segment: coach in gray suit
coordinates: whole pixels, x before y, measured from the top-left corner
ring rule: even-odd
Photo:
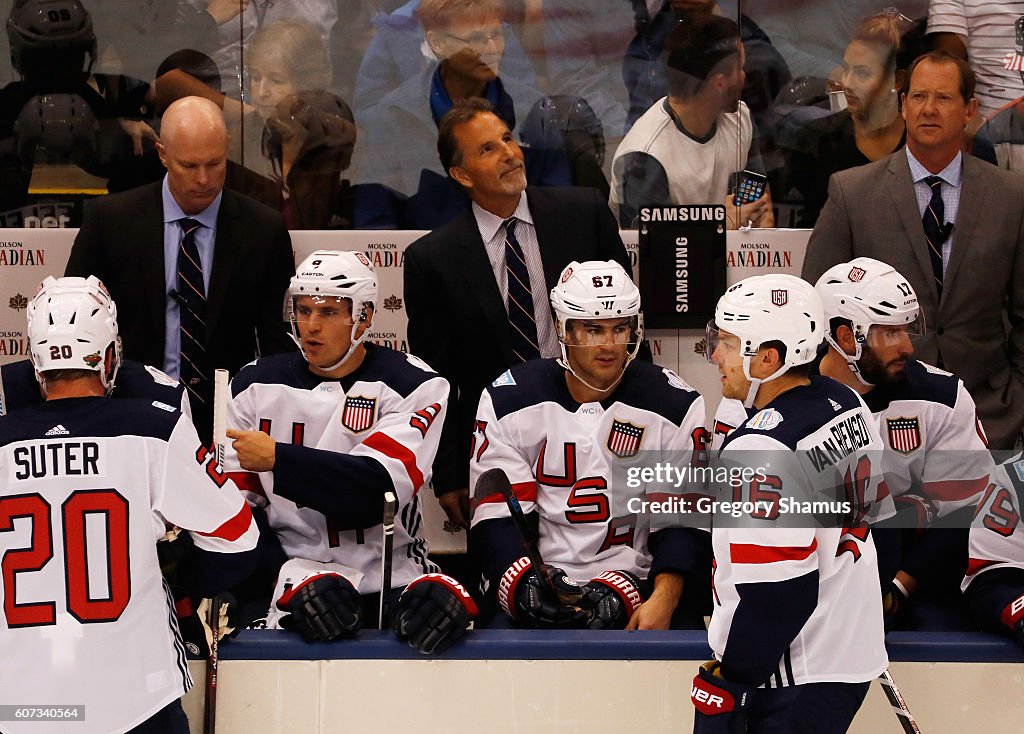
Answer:
[[[906,123],[907,146],[884,159],[831,176],[828,199],[810,239],[802,276],[813,283],[830,266],[863,255],[887,262],[907,277],[919,297],[929,332],[916,346],[917,357],[959,375],[974,398],[992,448],[1011,448],[1024,423],[1024,177],[962,154],[963,128],[976,109],[973,71],[963,62],[938,51],[918,58],[911,67],[907,90],[902,96],[902,113]]]

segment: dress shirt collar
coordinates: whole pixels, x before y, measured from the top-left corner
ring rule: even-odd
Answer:
[[[184,218],[188,217],[197,221],[205,227],[212,230],[216,230],[217,219],[223,195],[223,190],[219,193],[212,203],[203,211],[195,215],[186,215],[170,192],[167,175],[165,175],[162,185],[162,195],[163,215],[165,224],[175,223]]]
[[[500,217],[482,208],[474,202],[471,207],[483,242],[487,243],[492,240],[507,218]],[[528,205],[525,189],[521,194],[521,198],[513,215],[516,219],[526,222],[533,226],[534,224]]]
[[[915,184],[921,182],[926,178],[932,175],[938,175],[945,184],[959,189],[962,177],[962,152],[958,152],[947,166],[937,174],[933,174],[915,158],[908,145],[906,151],[912,179]]]

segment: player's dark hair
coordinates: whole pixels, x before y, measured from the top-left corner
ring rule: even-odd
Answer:
[[[976,78],[975,73],[967,62],[945,51],[935,50],[918,56],[910,65],[905,83],[904,94],[909,91],[912,77],[915,70],[920,63],[927,61],[935,64],[952,63],[957,67],[960,79],[959,91],[965,104],[975,96]]]
[[[40,373],[48,383],[63,381],[69,381],[98,376],[96,371],[85,369],[70,368],[66,369],[60,369],[48,370]]]
[[[437,149],[443,168],[447,173],[451,167],[462,165],[464,158],[464,152],[460,149],[454,133],[457,128],[469,122],[477,116],[486,113],[496,114],[493,105],[481,98],[472,97],[456,101],[446,114],[442,118],[438,127]]]
[[[668,36],[665,43],[664,59],[669,96],[688,99],[698,93],[709,77],[726,63],[737,63],[741,44],[738,27],[734,22],[724,17],[712,15],[704,18],[688,18],[677,23]]]
[[[829,319],[829,332],[833,339],[838,339],[838,328],[845,326],[852,330],[852,320],[843,317],[837,316]]]

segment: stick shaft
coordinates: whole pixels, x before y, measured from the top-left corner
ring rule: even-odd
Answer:
[[[886,696],[890,703],[905,734],[923,734],[910,711],[902,694],[896,685],[889,671],[885,670],[879,677],[879,681]]]
[[[391,588],[395,518],[397,507],[397,496],[390,490],[384,493],[385,501],[383,524],[382,578],[379,606],[378,629],[384,629],[387,622],[388,606],[387,601]]]
[[[227,405],[229,394],[229,378],[228,371],[224,369],[216,369],[214,375],[213,435],[215,455],[218,466],[223,466],[225,448],[227,444],[226,432],[227,428]]]

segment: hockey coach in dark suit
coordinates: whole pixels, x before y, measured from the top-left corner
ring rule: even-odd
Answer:
[[[200,435],[209,434],[214,368],[227,368],[232,374],[259,354],[277,353],[291,348],[282,319],[282,299],[294,266],[290,239],[282,216],[268,207],[223,188],[226,173],[228,136],[221,110],[211,101],[191,96],[173,103],[164,114],[158,151],[168,172],[163,181],[91,201],[73,246],[65,274],[79,276],[97,275],[120,306],[120,327],[127,359],[161,366],[188,389]]]
[[[472,200],[472,208],[411,245],[405,254],[404,279],[410,350],[448,379],[453,389],[433,477],[435,491],[453,524],[468,526],[468,459],[475,412],[482,389],[514,364],[536,357],[559,357],[558,343],[547,297],[564,267],[574,260],[614,260],[630,272],[629,259],[608,206],[595,189],[527,187],[523,153],[506,125],[483,99],[471,98],[457,102],[439,123],[438,151],[444,168]]]

